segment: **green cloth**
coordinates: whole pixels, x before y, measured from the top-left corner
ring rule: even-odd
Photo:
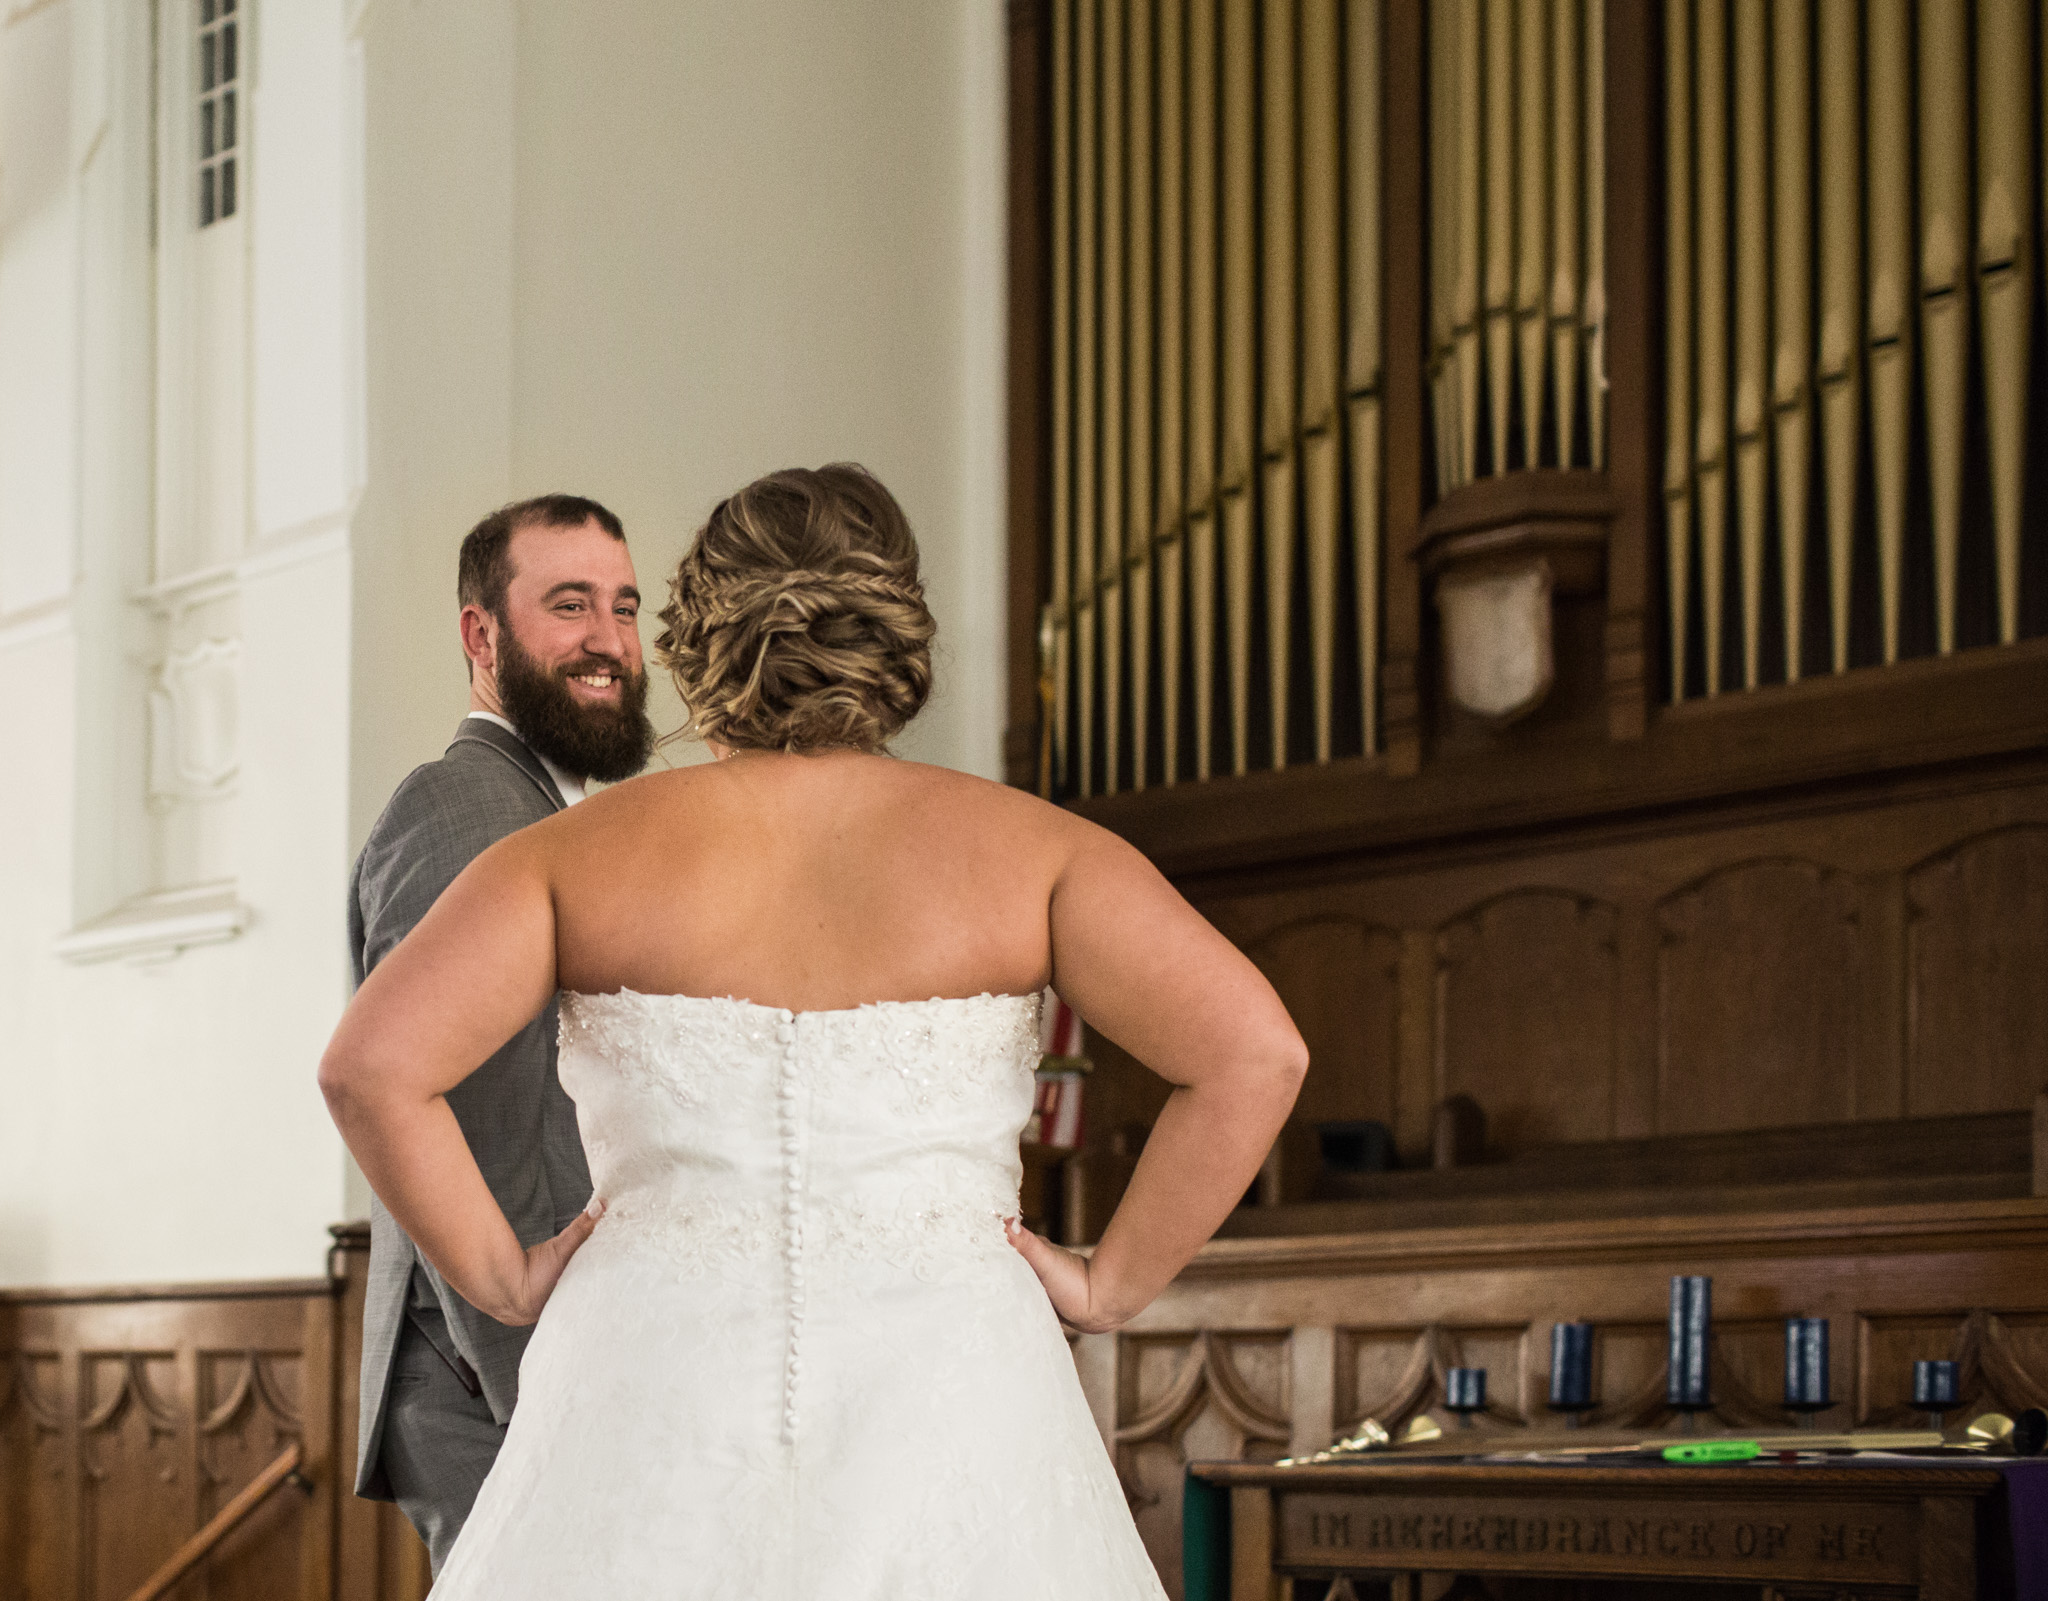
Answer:
[[[1230,1499],[1227,1489],[1205,1482],[1189,1471],[1184,1480],[1183,1509],[1183,1601],[1228,1601],[1230,1585]]]

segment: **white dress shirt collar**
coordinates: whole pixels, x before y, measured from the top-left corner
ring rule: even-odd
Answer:
[[[528,744],[528,748],[542,764],[560,792],[566,805],[573,805],[586,798],[585,780],[570,774]],[[512,724],[502,716],[487,711],[471,710],[465,716],[491,722],[520,738],[523,745],[527,743]]]

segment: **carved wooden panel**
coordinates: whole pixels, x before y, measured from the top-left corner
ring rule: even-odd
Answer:
[[[1806,860],[1767,859],[1730,865],[1663,901],[1658,908],[1658,1064],[1655,1123],[1660,1133],[1683,1133],[1810,1124],[1847,1119],[1855,1112],[1855,1056],[1859,1030],[1859,895],[1850,876]]]
[[[1508,1152],[1532,1145],[1608,1137],[1614,1132],[1616,962],[1616,912],[1613,906],[1559,889],[1539,888],[1507,892],[1441,928],[1436,938],[1437,1082],[1439,1097],[1463,1092],[1478,1101],[1487,1113],[1489,1145]]]
[[[1286,1454],[1290,1431],[1289,1343],[1286,1334],[1247,1330],[1225,1337],[1199,1333],[1183,1338],[1137,1338],[1118,1342],[1115,1462],[1147,1549],[1169,1587],[1178,1592],[1181,1572],[1181,1489],[1188,1461],[1224,1459],[1275,1460]]]
[[[64,1513],[67,1492],[64,1383],[60,1360],[54,1355],[13,1352],[0,1358],[0,1577],[18,1575],[22,1595],[55,1595],[69,1578],[66,1552],[53,1541],[31,1539],[32,1531],[55,1528]]]
[[[1313,917],[1284,925],[1247,944],[1246,951],[1276,989],[1306,1041],[1316,1070],[1305,1085],[1294,1116],[1301,1122],[1363,1118],[1379,1119],[1393,1128],[1397,1116],[1398,980],[1399,940],[1392,932],[1361,920],[1336,917]]]
[[[2021,824],[1971,838],[1918,866],[1908,875],[1907,1102],[1909,1112],[1923,1115],[2025,1108],[2048,1081],[2048,879],[2048,827]]]
[[[172,1593],[206,1601],[419,1601],[428,1587],[423,1550],[394,1507],[357,1501],[352,1494],[355,1385],[367,1228],[347,1232],[335,1279],[180,1290],[0,1293],[0,1596],[9,1601],[123,1601],[290,1445],[301,1447],[301,1482],[278,1488]]]

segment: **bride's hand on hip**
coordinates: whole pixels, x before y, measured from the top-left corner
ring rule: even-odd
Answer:
[[[1021,1220],[1013,1217],[1004,1222],[1008,1240],[1036,1274],[1062,1322],[1082,1333],[1107,1333],[1127,1321],[1128,1312],[1113,1312],[1103,1304],[1104,1298],[1092,1279],[1090,1259],[1051,1242],[1022,1226]]]
[[[522,1280],[508,1307],[493,1313],[497,1320],[513,1326],[529,1325],[537,1320],[571,1257],[591,1235],[605,1208],[605,1202],[594,1197],[587,1207],[562,1232],[525,1250]]]

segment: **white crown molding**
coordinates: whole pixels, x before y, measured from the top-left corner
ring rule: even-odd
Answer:
[[[135,896],[106,915],[86,923],[57,939],[54,952],[63,960],[80,965],[119,960],[139,965],[167,961],[189,948],[228,942],[244,932],[252,920],[251,910],[238,899],[234,880],[222,880]]]
[[[164,614],[174,614],[234,592],[240,585],[346,550],[355,506],[353,497],[349,507],[277,532],[237,558],[169,578],[130,592],[131,602]]]
[[[0,653],[67,633],[72,625],[72,599],[68,594],[8,612],[0,612]]]

